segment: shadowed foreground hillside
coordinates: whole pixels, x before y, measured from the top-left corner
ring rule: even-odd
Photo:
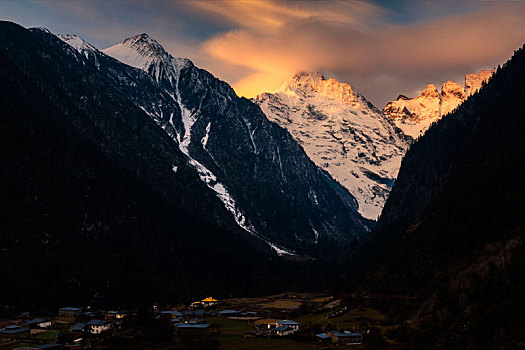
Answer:
[[[525,150],[523,136],[525,129],[523,106],[525,91],[525,52],[523,47],[501,68],[481,91],[471,97],[455,111],[430,128],[428,132],[412,146],[403,161],[398,178],[375,231],[376,264],[364,287],[367,293],[409,296],[404,304],[382,302],[382,308],[388,312],[393,323],[402,325],[394,330],[398,340],[411,348],[463,349],[467,348],[496,348],[513,349],[523,345],[525,340],[525,325],[523,321],[525,310],[525,247],[524,242]]]

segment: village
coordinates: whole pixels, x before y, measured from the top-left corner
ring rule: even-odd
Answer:
[[[58,309],[54,315],[39,315],[23,312],[13,317],[0,319],[0,349],[110,349],[119,348],[182,349],[186,348],[249,349],[277,348],[282,349],[368,349],[367,340],[378,336],[378,325],[385,319],[378,311],[365,308],[352,309],[332,296],[308,293],[284,293],[277,295],[255,298],[217,299],[210,296],[187,304],[160,307],[155,304],[141,309],[120,309],[96,310],[88,306],[65,306]]]

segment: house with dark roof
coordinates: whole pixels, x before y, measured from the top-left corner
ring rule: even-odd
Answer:
[[[82,313],[82,309],[75,307],[64,307],[59,309],[59,316],[70,317],[76,317],[78,316]]]
[[[87,328],[88,328],[86,323],[77,323],[71,327],[71,330],[72,332],[81,333],[87,330]]]
[[[321,334],[316,334],[315,337],[319,342],[321,345],[325,345],[331,343],[332,339],[330,335],[327,333],[319,333]]]
[[[193,316],[195,317],[204,316],[204,311],[202,310],[186,310],[185,312],[184,310],[184,315],[187,316],[191,317]]]
[[[51,327],[52,323],[51,320],[46,319],[42,318],[34,318],[23,323],[22,325],[26,327],[35,328],[46,328]]]
[[[287,326],[279,326],[274,329],[275,334],[279,336],[285,336],[293,334],[296,331],[292,328]]]
[[[254,325],[257,331],[260,332],[264,333],[268,332],[273,329],[276,328],[276,322],[279,320],[272,318],[264,318],[262,319],[256,320],[254,321]]]
[[[162,316],[171,318],[172,319],[180,318],[184,315],[182,312],[167,310],[164,311],[162,311],[158,314],[160,314],[162,318]]]
[[[182,329],[205,329],[209,328],[210,325],[205,323],[177,323],[176,326],[177,328]]]
[[[327,333],[332,337],[332,342],[341,345],[353,345],[362,344],[363,342],[363,336],[361,333],[357,333],[349,331],[340,332],[336,331],[335,331]]]
[[[221,317],[226,317],[235,316],[240,314],[240,312],[236,310],[221,310],[217,312],[217,315]]]
[[[5,328],[0,330],[0,337],[5,338],[17,338],[27,336],[29,336],[31,332],[31,328],[21,327],[17,325],[6,326]]]
[[[214,331],[210,325],[206,323],[176,323],[175,325],[177,333],[182,336],[204,336],[209,334]]]
[[[82,316],[82,309],[75,307],[63,307],[58,310],[58,316],[54,318],[55,323],[61,323],[65,324],[70,323],[75,323],[78,317]]]
[[[63,345],[62,344],[54,343],[50,343],[48,344],[44,344],[33,346],[32,349],[62,349],[63,347]]]
[[[294,330],[292,331],[296,331],[299,330],[300,323],[297,322],[292,320],[279,320],[276,322],[276,326],[278,327],[285,326],[290,328]]]

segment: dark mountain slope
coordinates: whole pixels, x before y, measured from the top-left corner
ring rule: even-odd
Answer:
[[[525,95],[525,50],[521,49],[501,68],[481,91],[471,97],[453,113],[443,118],[412,146],[403,161],[399,175],[375,232],[374,248],[378,249],[375,272],[368,279],[365,290],[372,293],[413,297],[405,304],[383,303],[393,322],[404,324],[391,335],[412,348],[474,349],[481,348],[516,348],[524,344],[525,325],[523,321],[525,287],[524,208],[525,150],[523,138],[525,127],[522,101]]]
[[[266,246],[255,249],[259,244],[241,231],[212,191],[205,186],[178,147],[154,121],[131,100],[151,93],[154,84],[147,75],[114,61],[113,69],[129,70],[128,78],[133,82],[140,81],[145,90],[135,89],[132,98],[108,76],[70,50],[69,46],[50,34],[40,31],[29,31],[12,23],[0,22],[0,263],[0,297],[2,303],[28,305],[89,302],[133,302],[142,297],[163,300],[215,293],[246,293],[267,286],[258,284],[259,277],[252,270],[270,271],[273,264]],[[269,272],[271,277],[280,273]],[[159,98],[164,97],[157,88]]]
[[[362,218],[357,212],[357,204],[351,194],[315,165],[288,132],[268,120],[258,106],[243,98],[239,98],[231,87],[208,72],[193,65],[189,60],[171,57],[156,41],[144,33],[123,41],[105,50],[105,53],[147,72],[180,107],[181,114],[152,112],[152,116],[179,145],[181,150],[188,156],[209,187],[215,189],[238,220],[239,224],[252,234],[282,247],[315,256],[325,247],[335,247],[363,236],[373,223]]]

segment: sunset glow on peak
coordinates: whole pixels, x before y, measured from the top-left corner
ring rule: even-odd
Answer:
[[[489,2],[458,2],[453,6],[442,6],[437,2],[393,1],[389,2],[367,1],[226,1],[170,1],[148,2],[132,0],[126,2],[126,9],[112,1],[39,2],[21,1],[0,3],[1,15],[29,26],[44,26],[57,33],[82,34],[86,40],[100,49],[110,47],[124,38],[143,32],[156,39],[173,57],[185,57],[231,84],[239,96],[252,97],[266,91],[276,91],[291,77],[298,72],[328,72],[339,81],[348,82],[376,105],[383,106],[399,94],[412,95],[425,88],[427,81],[435,82],[440,85],[448,80],[459,81],[466,73],[494,67],[504,62],[514,49],[525,43],[525,29],[523,23],[525,3],[509,1]]]

